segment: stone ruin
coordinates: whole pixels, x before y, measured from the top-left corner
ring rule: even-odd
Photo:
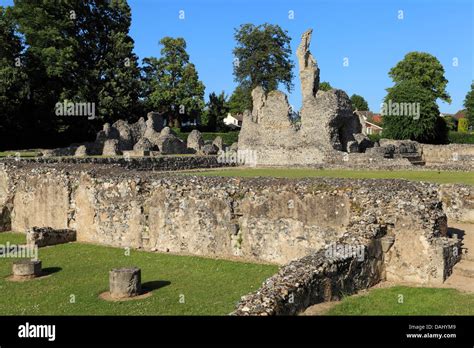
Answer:
[[[293,165],[297,164],[306,165],[325,162],[329,159],[337,157],[342,158],[343,152],[363,152],[365,146],[371,146],[372,142],[360,132],[362,128],[358,116],[354,114],[349,97],[344,91],[335,89],[326,92],[319,90],[319,69],[316,61],[309,50],[311,40],[312,28],[303,34],[301,42],[297,50],[302,97],[302,107],[300,112],[301,122],[299,127],[292,122],[290,117],[291,109],[286,95],[280,91],[271,91],[267,95],[261,87],[257,87],[252,91],[253,105],[253,111],[245,113],[239,140],[239,151],[246,150],[256,151],[258,164],[269,165],[275,164],[284,165]]]
[[[241,131],[239,136],[238,151],[244,153],[254,150],[258,165],[312,165],[324,163],[341,163],[348,159],[348,154],[358,157],[364,162],[370,159],[399,158],[409,159],[401,162],[408,164],[410,159],[419,159],[420,155],[418,150],[417,143],[409,141],[390,141],[385,144],[374,143],[366,135],[362,134],[362,127],[359,116],[352,108],[351,102],[347,94],[343,90],[334,89],[327,91],[319,90],[319,78],[320,70],[309,49],[313,29],[309,29],[303,35],[296,54],[298,59],[302,98],[302,107],[300,111],[300,124],[294,123],[290,118],[292,111],[286,95],[280,91],[272,91],[266,94],[262,87],[257,87],[252,91],[253,111],[245,113]]]
[[[56,156],[74,156],[79,157],[99,155],[108,156],[128,155],[131,156],[147,156],[177,154],[188,154],[215,155],[221,150],[223,146],[221,137],[217,137],[213,143],[205,142],[201,134],[197,129],[191,132],[186,142],[180,139],[173,130],[165,125],[165,120],[162,114],[155,112],[148,112],[146,121],[142,116],[136,123],[131,124],[123,120],[119,120],[112,124],[105,123],[102,130],[98,132],[95,141],[86,143],[72,145],[68,147],[42,151],[44,157]]]

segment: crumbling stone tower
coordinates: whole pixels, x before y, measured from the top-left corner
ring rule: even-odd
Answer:
[[[286,95],[280,91],[271,91],[267,95],[261,87],[257,87],[252,91],[253,105],[253,110],[244,114],[242,129],[239,136],[239,152],[256,151],[257,165],[300,165],[304,166],[329,162],[341,161],[345,152],[359,152],[359,145],[353,135],[361,132],[361,126],[358,116],[354,114],[349,97],[341,90],[319,91],[319,77],[320,71],[316,61],[309,50],[312,33],[312,29],[308,29],[302,36],[301,42],[297,50],[302,97],[301,124],[299,128],[295,127],[289,118],[291,110]]]

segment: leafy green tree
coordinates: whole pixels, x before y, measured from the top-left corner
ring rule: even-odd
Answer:
[[[31,98],[28,111],[31,132],[38,135],[41,141],[56,137],[61,130],[66,142],[81,140],[87,135],[93,135],[97,127],[105,121],[112,122],[119,118],[130,119],[136,118],[140,112],[140,71],[138,67],[137,58],[133,53],[133,41],[128,34],[131,21],[131,12],[127,2],[90,0],[78,1],[41,1],[17,0],[13,9],[20,31],[24,36],[26,45],[25,64],[28,77]],[[56,103],[65,101],[94,103],[96,116],[100,121],[90,121],[85,117],[57,117],[54,112]]]
[[[0,118],[0,146],[5,147],[12,138],[8,136],[13,134],[13,140],[21,130],[21,106],[25,102],[28,93],[27,84],[27,76],[24,70],[22,51],[23,47],[21,39],[16,32],[16,26],[11,14],[11,10],[0,6],[0,108],[2,115]]]
[[[241,85],[236,88],[230,97],[228,102],[229,110],[232,114],[240,114],[247,110],[252,110],[252,101],[250,88]]]
[[[474,126],[474,82],[473,84],[472,82],[470,91],[467,94],[464,101],[464,107],[466,108],[467,118],[469,122],[469,125]]]
[[[458,132],[462,133],[466,133],[468,132],[469,122],[467,118],[460,118],[458,122]]]
[[[429,91],[435,99],[439,98],[444,101],[451,103],[451,99],[446,90],[446,86],[448,82],[444,75],[445,71],[442,65],[436,57],[428,53],[420,52],[411,52],[406,54],[403,60],[397,63],[397,65],[390,70],[389,75],[396,84],[405,81],[414,81]]]
[[[331,83],[327,82],[324,81],[319,84],[319,90],[324,91],[328,91],[334,88],[329,84]]]
[[[383,118],[383,137],[394,139],[409,139],[425,143],[445,143],[447,140],[447,129],[446,124],[443,119],[439,116],[439,109],[430,91],[418,84],[412,80],[403,81],[388,89],[388,93],[384,101],[384,107],[382,112]]]
[[[199,79],[195,66],[190,62],[188,53],[186,51],[186,41],[182,38],[176,38],[166,37],[159,41],[163,46],[161,50],[161,56],[159,59],[152,57],[143,59],[143,79],[146,86],[145,93],[145,105],[147,109],[163,112],[168,116],[169,124],[179,126],[181,122],[191,118],[198,118],[204,107],[204,85]]]
[[[244,24],[235,30],[235,39],[237,44],[233,51],[235,57],[234,62],[234,72],[235,80],[242,86],[251,90],[257,86],[260,86],[267,92],[278,89],[278,85],[282,83],[288,91],[292,90],[293,69],[294,65],[291,56],[290,38],[287,32],[277,25],[266,24],[256,26],[252,24]]]
[[[209,130],[213,131],[220,130],[224,129],[225,127],[223,120],[226,116],[229,111],[229,109],[225,94],[226,93],[222,92],[217,96],[214,92],[209,95],[209,101],[207,105],[208,111],[208,123],[207,123]]]
[[[456,130],[456,128],[455,119],[451,116],[445,116],[444,119],[448,128],[448,130]]]
[[[369,109],[367,101],[361,96],[356,94],[353,94],[350,99],[354,110],[364,111],[368,111]]]

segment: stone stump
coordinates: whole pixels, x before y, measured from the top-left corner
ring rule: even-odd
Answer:
[[[13,263],[12,274],[15,279],[29,279],[41,276],[42,270],[42,262],[39,260],[18,260]]]
[[[135,266],[130,268],[126,268],[112,269],[109,273],[109,286],[110,296],[115,299],[120,299],[134,297],[140,295],[141,291],[141,270]]]

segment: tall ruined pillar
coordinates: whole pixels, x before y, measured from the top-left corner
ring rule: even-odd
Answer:
[[[299,65],[299,73],[301,84],[303,106],[306,100],[314,98],[319,88],[319,77],[320,71],[316,61],[309,50],[310,42],[313,29],[308,29],[302,36],[301,42],[297,50],[296,54],[298,59]]]

